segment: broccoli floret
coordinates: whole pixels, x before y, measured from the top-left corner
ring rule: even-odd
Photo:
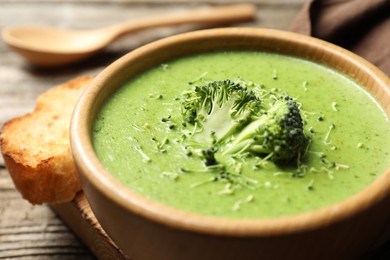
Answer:
[[[278,97],[272,92],[267,92],[263,89],[249,89],[243,84],[228,80],[211,82],[203,86],[196,86],[192,90],[184,92],[181,99],[181,109],[184,123],[194,125],[193,136],[199,143],[203,143],[209,148],[209,143],[219,146],[222,153],[226,155],[250,154],[262,157],[266,157],[274,161],[288,161],[303,156],[309,144],[309,138],[304,134],[303,123],[298,104],[291,98],[284,94]]]
[[[225,150],[225,154],[230,154],[246,152],[267,156],[271,154],[271,160],[276,161],[286,161],[303,156],[307,148],[309,141],[304,132],[302,118],[300,114],[300,110],[296,102],[288,96],[286,96],[276,100],[270,107],[268,111],[246,126],[236,137],[230,146]]]
[[[247,177],[241,171],[245,160],[251,157],[262,158],[255,166],[262,167],[266,161],[272,160],[276,163],[283,162],[289,162],[295,159],[299,174],[302,168],[301,159],[307,151],[310,142],[304,131],[299,105],[283,91],[275,88],[268,91],[260,85],[251,82],[223,80],[211,82],[201,86],[195,86],[190,91],[185,91],[179,99],[181,106],[183,133],[186,145],[185,150],[187,156],[195,156],[205,163],[202,169],[192,169],[180,168],[181,173],[209,173],[213,175],[206,181],[194,184],[190,187],[195,187],[207,183],[219,181],[226,184],[224,190],[218,194],[231,194],[236,189],[246,187],[253,189],[258,186],[258,182]]]
[[[253,90],[249,90],[244,86],[229,80],[222,81],[214,81],[202,86],[195,86],[192,90],[184,92],[181,99],[181,108],[183,117],[186,122],[195,125],[194,133],[198,138],[208,141],[212,141],[219,142],[234,133],[235,131],[244,126],[251,120],[251,116],[255,115],[260,111],[260,107],[261,102]]]

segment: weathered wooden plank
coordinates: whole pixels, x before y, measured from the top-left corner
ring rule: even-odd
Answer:
[[[156,15],[169,12],[173,13],[187,10],[197,7],[204,7],[210,5],[205,2],[193,2],[189,3],[185,1],[173,4],[162,4],[158,3],[146,5],[138,4],[103,2],[95,5],[79,4],[72,2],[45,2],[26,6],[25,2],[9,2],[1,3],[2,6],[0,10],[1,15],[0,26],[29,23],[40,24],[45,24],[65,28],[94,28],[122,21],[134,19],[151,15]],[[258,10],[258,15],[261,19],[257,22],[249,24],[252,26],[258,26],[282,29],[286,29],[297,12],[301,7],[304,1],[300,0],[300,3],[279,3],[279,1],[270,1],[270,3],[255,3]],[[19,19],[13,19],[16,15]],[[264,19],[266,15],[267,19]]]
[[[134,5],[135,4],[149,5],[150,4],[174,4],[181,3],[190,4],[199,3],[216,4],[239,3],[249,3],[262,4],[279,5],[283,5],[302,4],[306,0],[195,0],[191,1],[185,0],[81,0],[83,1],[77,0],[68,0],[65,2],[71,3],[87,4],[110,3],[122,3],[120,4],[126,3]],[[24,3],[28,2],[29,3],[46,3],[44,2],[59,3],[64,2],[63,0],[0,0],[0,3],[10,3],[8,2],[16,3],[20,2]]]
[[[25,259],[44,259],[48,256],[59,256],[55,259],[76,259],[81,257],[84,259],[94,259],[88,250],[50,209],[49,207],[43,205],[39,206],[33,206],[21,198],[20,194],[16,191],[12,182],[6,170],[3,167],[0,171],[0,259],[6,259],[28,257]]]
[[[80,192],[73,201],[67,203],[51,205],[53,211],[57,213],[65,222],[89,248],[95,255],[105,259],[129,259],[107,235],[95,217],[89,205],[83,192]]]

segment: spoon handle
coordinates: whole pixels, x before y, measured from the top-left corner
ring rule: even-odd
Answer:
[[[159,16],[145,18],[137,20],[124,22],[107,28],[106,29],[112,32],[114,36],[113,40],[123,35],[145,29],[186,24],[219,24],[254,20],[256,13],[256,9],[254,5],[248,4],[238,4],[236,5],[221,6],[217,7],[204,9],[198,9],[187,12],[174,14],[167,14]]]

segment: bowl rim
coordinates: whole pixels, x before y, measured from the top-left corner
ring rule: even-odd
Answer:
[[[157,50],[175,43],[217,37],[244,37],[248,35],[265,39],[271,38],[288,42],[293,44],[316,47],[331,55],[340,56],[367,72],[383,89],[387,96],[390,96],[390,80],[384,73],[367,61],[347,50],[319,39],[290,32],[268,29],[246,28],[218,28],[185,33],[159,40],[141,47],[127,54],[110,65],[97,76],[83,94],[79,100],[74,111],[71,124],[70,134],[72,153],[80,175],[83,185],[91,185],[110,200],[124,209],[151,221],[182,230],[187,230],[214,235],[235,236],[265,236],[296,233],[325,227],[334,223],[346,220],[355,214],[362,212],[374,204],[378,203],[390,195],[390,168],[367,187],[355,195],[342,201],[320,209],[295,215],[272,218],[248,219],[236,219],[208,216],[183,211],[148,199],[127,187],[109,173],[98,160],[94,152],[90,136],[90,126],[88,122],[92,105],[105,83],[113,79],[116,71],[144,53],[153,50]]]

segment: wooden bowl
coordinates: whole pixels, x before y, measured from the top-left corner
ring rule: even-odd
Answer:
[[[346,50],[320,40],[292,33],[272,30],[236,28],[197,31],[163,39],[140,48],[122,57],[99,74],[81,98],[75,110],[71,127],[71,141],[73,153],[81,177],[83,188],[92,209],[101,225],[118,246],[132,259],[287,259],[347,259],[356,258],[371,248],[377,242],[387,237],[390,224],[390,171],[388,170],[371,185],[356,195],[337,204],[314,211],[298,215],[277,218],[248,220],[235,220],[204,216],[178,210],[149,200],[132,191],[106,171],[95,155],[91,140],[91,131],[95,116],[107,97],[131,78],[153,66],[181,56],[217,50],[251,50],[276,52],[299,57],[329,66],[353,78],[364,86],[377,100],[390,117],[390,81],[382,72],[368,62]]]

